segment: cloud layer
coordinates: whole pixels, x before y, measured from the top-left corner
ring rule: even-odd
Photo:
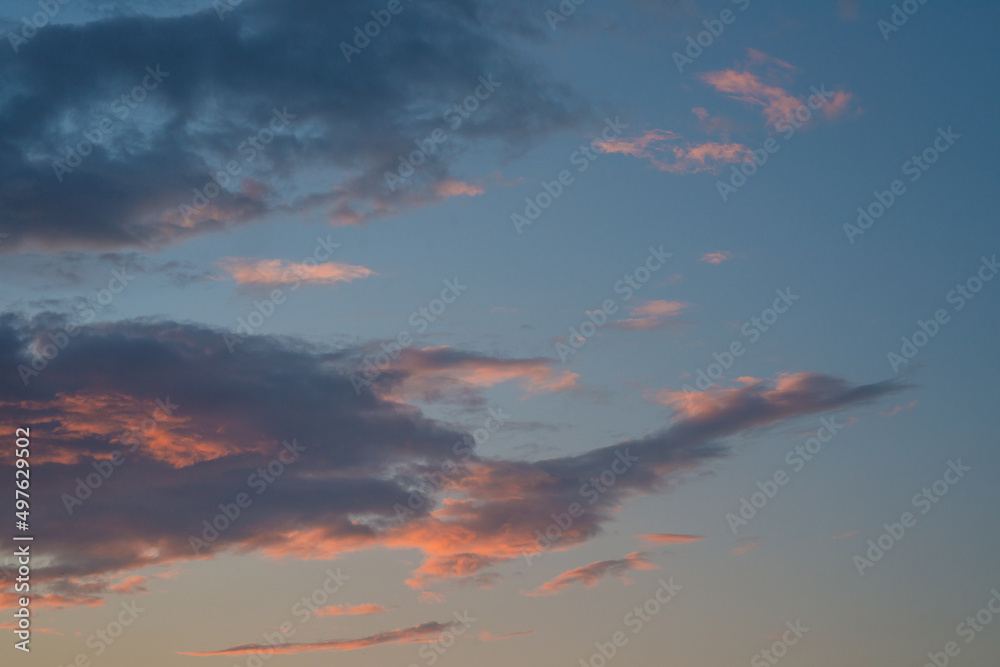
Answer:
[[[214,9],[163,17],[128,15],[106,17],[83,24],[51,24],[18,50],[0,49],[0,174],[0,225],[7,234],[2,251],[29,246],[76,249],[150,247],[274,215],[316,210],[336,224],[354,224],[459,195],[476,195],[482,190],[450,175],[453,158],[477,142],[497,141],[510,153],[555,130],[575,126],[588,107],[574,93],[516,55],[509,44],[512,36],[536,38],[538,18],[519,1],[502,6],[489,0],[450,0],[432,5],[412,2],[365,50],[348,61],[339,44],[353,38],[352,27],[372,20],[364,3],[291,0],[278,6],[261,0],[246,0],[221,20]],[[402,186],[389,187],[385,176],[440,128],[446,136]],[[481,77],[493,77],[499,85],[469,119],[445,111],[476,93]]]
[[[405,386],[409,372],[422,378],[455,372],[487,383],[524,377],[531,383],[557,381],[539,360],[501,360],[448,350],[426,351],[357,393],[348,377],[360,351],[316,349],[299,342],[254,337],[230,354],[219,331],[171,322],[122,322],[82,328],[25,388],[16,369],[66,323],[54,315],[28,321],[7,314],[0,321],[0,397],[5,428],[28,427],[47,444],[32,465],[38,471],[37,502],[32,508],[49,564],[34,571],[41,605],[97,604],[116,587],[142,585],[128,576],[139,568],[213,556],[224,551],[261,552],[276,557],[326,557],[370,547],[418,549],[424,556],[407,583],[420,590],[442,581],[469,579],[488,586],[496,578],[489,568],[504,561],[573,547],[600,533],[624,501],[633,496],[664,491],[677,475],[729,453],[725,440],[746,430],[878,399],[902,388],[893,381],[859,386],[830,376],[802,373],[684,396],[663,394],[675,412],[672,423],[645,437],[613,443],[584,453],[531,462],[482,458],[468,432],[427,418],[409,404],[380,398],[379,382]],[[254,500],[231,526],[213,536],[207,524],[243,492]],[[571,512],[575,503],[583,510],[552,540],[552,516]],[[113,472],[91,492],[80,486],[102,470]],[[299,443],[301,463],[289,462],[283,453],[292,441]],[[9,455],[3,455],[4,479],[13,480]],[[260,484],[261,469],[271,469],[271,483]]]

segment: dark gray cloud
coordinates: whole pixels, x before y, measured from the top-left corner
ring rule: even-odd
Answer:
[[[500,562],[549,548],[566,548],[598,534],[628,496],[662,491],[690,470],[728,454],[727,438],[794,418],[872,401],[903,388],[894,382],[857,386],[829,376],[801,374],[730,390],[715,398],[703,393],[698,410],[678,409],[673,423],[650,435],[575,455],[530,462],[480,457],[467,431],[427,418],[413,406],[381,398],[377,387],[356,392],[347,373],[358,357],[358,349],[323,349],[290,339],[252,338],[230,354],[220,331],[182,323],[131,321],[88,326],[64,339],[66,320],[62,315],[41,315],[29,320],[9,314],[0,318],[0,396],[4,429],[32,428],[33,515],[38,541],[52,561],[34,572],[58,600],[88,604],[100,599],[113,580],[138,567],[197,557],[190,536],[205,537],[202,522],[220,515],[220,503],[232,504],[244,492],[254,500],[231,525],[197,552],[202,557],[225,550],[267,550],[293,556],[333,554],[375,546],[422,549],[426,557],[409,582],[418,589],[449,578],[488,585],[496,579],[484,570]],[[305,448],[264,486],[259,481],[292,441]],[[25,387],[18,369],[47,347],[51,359]],[[415,371],[404,364],[396,373],[426,373],[431,366],[452,369],[455,355],[430,356]],[[114,470],[91,493],[76,494],[80,481],[101,471]],[[586,509],[545,541],[557,515],[564,524],[575,502]],[[499,360],[462,354],[463,363],[495,370]],[[8,453],[0,466],[5,489],[13,478]],[[446,492],[452,499],[445,507],[438,503]],[[74,495],[85,496],[80,503],[66,501]],[[116,450],[125,462],[112,464]]]
[[[221,18],[211,9],[180,16],[115,15],[81,24],[48,25],[18,50],[0,49],[0,229],[11,235],[1,247],[8,252],[27,243],[54,248],[92,249],[153,246],[279,213],[318,208],[340,222],[359,222],[441,199],[440,185],[450,180],[451,157],[473,142],[498,141],[504,153],[513,154],[548,132],[574,126],[589,108],[573,92],[518,55],[517,41],[541,36],[540,14],[522,3],[503,4],[486,0],[450,0],[404,3],[404,9],[349,63],[339,44],[353,40],[354,28],[371,21],[372,3],[295,0],[278,3],[247,0]],[[432,159],[394,192],[387,187],[383,173],[438,127],[449,135]],[[441,118],[446,107],[471,95],[486,74],[503,84],[457,131]],[[234,160],[240,172],[204,207],[181,214],[179,205],[192,205],[210,177]],[[71,171],[55,173],[52,160],[66,157],[66,148],[87,139],[101,137]],[[289,115],[270,143],[257,150],[247,141],[269,125],[275,110]],[[94,132],[104,118],[106,131]],[[161,74],[149,79],[147,67]]]

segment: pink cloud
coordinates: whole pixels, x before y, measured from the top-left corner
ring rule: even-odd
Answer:
[[[662,300],[654,300],[632,308],[630,312],[630,318],[614,322],[614,326],[626,330],[651,330],[663,326],[687,307],[688,303]]]
[[[618,577],[629,583],[625,576],[628,572],[636,570],[650,570],[659,569],[659,566],[647,559],[645,554],[641,552],[634,552],[629,554],[623,559],[599,561],[562,573],[553,579],[543,584],[533,591],[524,594],[534,596],[556,594],[576,583],[589,587],[594,587],[604,578],[609,575]]]
[[[197,652],[177,652],[181,655],[206,656],[261,654],[271,655],[286,654],[294,654],[324,650],[348,651],[386,644],[415,643],[436,641],[443,633],[458,625],[454,622],[448,623],[429,622],[416,626],[389,631],[357,639],[330,640],[317,642],[273,645],[269,644],[245,644],[221,650]]]
[[[747,48],[748,63],[759,66],[766,66],[770,65],[787,70],[794,71],[795,67],[787,62],[753,48]]]
[[[693,173],[716,170],[724,164],[741,162],[752,157],[752,151],[742,144],[709,142],[701,144],[691,144],[675,133],[665,130],[654,129],[634,138],[624,138],[596,142],[607,153],[621,154],[648,160],[658,169],[674,173]]]
[[[806,411],[836,396],[842,396],[845,389],[844,383],[836,378],[814,373],[780,373],[774,380],[764,380],[752,377],[740,377],[734,381],[742,386],[722,387],[715,385],[704,391],[689,391],[665,389],[657,390],[646,390],[647,400],[674,408],[674,420],[687,420],[703,422],[727,418],[750,400],[769,414],[769,419]]]
[[[704,539],[704,536],[696,535],[671,534],[665,533],[656,533],[654,534],[644,534],[634,536],[652,544],[681,544],[699,541]]]
[[[880,412],[878,415],[888,417],[894,416],[899,413],[903,411],[911,409],[917,405],[919,401],[915,400],[903,407],[899,406],[895,406],[890,412]]]
[[[447,180],[436,184],[434,190],[438,196],[445,199],[460,196],[467,196],[472,197],[484,194],[484,189],[479,186],[455,180]]]
[[[853,101],[853,94],[842,90],[829,91],[832,97],[829,101],[813,95],[805,99],[796,96],[773,81],[779,78],[786,78],[794,69],[793,65],[754,49],[748,49],[748,59],[742,69],[729,69],[704,73],[699,77],[715,89],[748,104],[761,107],[770,127],[784,131],[789,120],[803,105],[810,109],[808,102],[814,103],[828,120],[833,120],[841,116]],[[750,68],[759,69],[768,66],[767,82],[758,74],[751,72]]]
[[[829,120],[834,120],[841,116],[848,107],[853,99],[853,94],[844,91],[838,90],[833,92],[833,99],[823,105],[823,112]]]
[[[372,603],[358,605],[335,605],[326,607],[316,612],[317,616],[356,615],[368,615],[385,613],[391,610],[381,605]]]
[[[707,109],[700,107],[694,107],[691,112],[699,119],[699,127],[708,134],[718,134],[723,137],[727,137],[736,130],[736,125],[731,119],[721,116],[712,116]]]
[[[114,585],[109,586],[109,590],[116,593],[127,594],[143,593],[148,591],[144,585],[148,578],[141,576],[131,576]]]
[[[733,258],[733,253],[726,251],[719,251],[717,252],[707,253],[701,257],[699,261],[714,264],[720,264],[728,260]]]
[[[738,541],[737,546],[732,550],[732,554],[736,556],[744,555],[762,546],[762,541],[758,538],[745,538]]]
[[[476,390],[508,382],[517,382],[526,393],[525,398],[550,393],[555,393],[578,388],[577,381],[579,374],[553,367],[554,360],[541,358],[527,359],[501,359],[466,354],[447,346],[418,349],[409,348],[402,351],[392,365],[393,374],[386,379],[392,383],[376,387],[377,391],[394,400],[410,400],[415,398],[426,401],[444,400],[468,397]]]
[[[765,84],[755,75],[749,72],[732,70],[723,70],[702,74],[701,79],[716,89],[746,103],[763,107],[769,125],[774,126],[783,119],[793,114],[803,104],[800,100],[780,87]]]
[[[219,267],[228,272],[238,284],[264,286],[298,283],[317,285],[330,285],[342,282],[350,282],[378,274],[365,267],[333,262],[318,264],[309,264],[275,259],[265,260],[258,260],[243,258],[225,258],[218,263]]]

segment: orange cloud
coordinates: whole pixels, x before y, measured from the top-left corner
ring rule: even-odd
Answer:
[[[857,530],[851,530],[840,535],[834,536],[830,540],[836,540],[845,539],[856,535],[861,532]]]
[[[682,302],[677,302],[662,300],[654,300],[632,308],[630,312],[631,318],[615,321],[614,326],[627,330],[649,330],[658,328],[668,323],[668,320],[683,311],[689,304]]]
[[[677,391],[666,389],[647,391],[646,397],[653,402],[672,407],[675,412],[675,419],[686,419],[704,421],[719,418],[752,397],[756,401],[771,408],[777,415],[788,414],[801,410],[807,410],[825,397],[838,393],[842,388],[838,382],[832,378],[813,373],[783,373],[769,381],[751,377],[740,377],[735,380],[744,386],[734,387],[722,387],[714,386],[704,391]]]
[[[116,584],[109,586],[109,590],[116,593],[127,594],[133,594],[141,592],[148,592],[148,590],[144,585],[148,578],[141,576],[131,576]]]
[[[736,556],[744,555],[762,546],[762,540],[755,538],[745,538],[738,541],[737,546],[732,550],[732,554]]]
[[[648,160],[660,170],[675,173],[695,173],[703,171],[714,171],[724,164],[741,162],[752,158],[752,151],[742,144],[709,142],[701,144],[691,144],[675,133],[665,130],[654,129],[632,139],[624,138],[596,142],[604,152],[621,154]]]
[[[132,324],[89,326],[45,374],[47,398],[24,402],[7,397],[3,419],[44,432],[45,447],[84,452],[76,467],[48,464],[39,481],[53,500],[118,445],[106,435],[153,411],[154,389],[135,378],[153,377],[165,387],[192,386],[211,389],[212,401],[181,399],[177,413],[159,424],[164,440],[129,457],[127,474],[96,491],[85,512],[70,517],[57,510],[46,515],[44,542],[55,556],[33,573],[42,605],[100,605],[110,585],[130,586],[121,579],[152,566],[164,568],[226,552],[257,553],[276,558],[324,558],[368,548],[411,550],[422,557],[407,584],[424,591],[436,582],[485,583],[498,563],[574,548],[597,535],[630,499],[658,492],[681,475],[726,455],[728,438],[787,419],[874,400],[905,387],[892,381],[859,386],[837,378],[808,374],[783,375],[770,382],[745,377],[744,387],[722,391],[702,410],[678,410],[673,423],[644,436],[554,458],[531,461],[488,458],[474,447],[474,434],[422,416],[419,409],[356,393],[346,375],[329,366],[330,358],[265,338],[244,354],[232,356],[216,331],[171,323],[156,326]],[[402,353],[376,382],[392,387],[411,376],[444,378],[435,391],[446,391],[447,381],[471,389],[510,380],[548,389],[576,379],[554,370],[552,360],[495,360],[445,347]],[[235,529],[220,532],[210,554],[193,553],[189,535],[214,507],[246,489],[247,476],[273,456],[274,439],[286,430],[291,414],[311,450],[308,467],[290,469],[260,507],[243,515]],[[561,578],[582,583],[644,567],[636,556],[579,568]],[[597,478],[605,485],[594,503],[575,513],[572,508],[596,488]],[[15,354],[23,354],[38,334],[23,328]],[[146,364],[132,357],[126,366],[119,363],[123,349],[144,352]],[[319,512],[302,497],[328,498]],[[179,470],[175,464],[198,459],[203,464]],[[645,314],[671,312],[657,307],[639,306]],[[356,359],[365,349],[352,348],[341,357]],[[350,648],[352,640],[338,640],[330,648]],[[79,390],[81,376],[88,379],[89,394]],[[273,373],[274,363],[295,373]]]
[[[59,635],[63,634],[56,630],[49,628],[44,628],[33,625],[31,627],[31,632],[46,633],[50,633]],[[11,622],[0,624],[0,629],[5,629],[16,630],[20,629],[19,626]]]
[[[355,615],[368,615],[388,612],[391,608],[384,607],[378,604],[370,603],[353,606],[349,605],[335,605],[324,608],[316,612],[318,616]]]
[[[219,267],[228,272],[239,285],[267,286],[289,284],[333,285],[342,282],[349,282],[378,274],[365,267],[333,262],[318,264],[310,264],[276,259],[266,260],[258,260],[243,258],[226,258],[217,263]]]
[[[9,406],[18,408],[20,425],[30,427],[36,425],[47,432],[48,446],[37,453],[38,461],[74,464],[89,458],[105,461],[112,459],[112,454],[100,441],[116,446],[126,459],[136,451],[143,456],[163,461],[175,467],[184,467],[198,462],[220,458],[241,451],[262,451],[268,444],[247,433],[247,440],[241,446],[216,433],[200,429],[191,416],[184,414],[184,406],[169,406],[170,399],[161,404],[170,408],[170,415],[156,402],[140,400],[118,393],[102,393],[95,390],[84,390],[73,394],[58,394],[46,405],[24,402]],[[0,453],[0,462],[7,457]]]
[[[696,535],[671,534],[665,533],[657,533],[655,534],[643,534],[634,536],[652,544],[679,544],[699,541],[704,539],[704,536]]]
[[[544,583],[535,590],[524,594],[534,596],[556,594],[576,583],[589,587],[594,587],[606,576],[611,575],[621,578],[627,583],[631,583],[623,576],[632,570],[652,570],[659,569],[658,565],[648,560],[643,552],[632,552],[622,559],[600,561],[576,568],[561,574],[549,581]]]
[[[73,596],[54,594],[37,594],[33,593],[31,597],[31,607],[36,608],[58,609],[78,607],[98,607],[105,604],[104,599],[99,597]],[[0,592],[0,610],[14,609],[19,606],[19,595],[15,593]]]

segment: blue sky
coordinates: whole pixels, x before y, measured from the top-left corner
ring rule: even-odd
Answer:
[[[892,32],[892,2],[585,2],[552,29],[559,3],[466,1],[404,4],[348,62],[342,45],[388,3],[242,2],[223,11],[207,2],[91,3],[70,1],[29,38],[20,19],[41,10],[36,2],[0,4],[0,141],[3,403],[7,430],[31,426],[34,535],[31,654],[17,658],[66,665],[83,653],[96,664],[248,664],[267,651],[271,662],[422,665],[530,661],[602,666],[599,644],[626,633],[607,664],[738,663],[833,665],[848,661],[921,666],[955,640],[954,663],[983,664],[1000,649],[996,624],[959,634],[997,589],[995,402],[996,252],[996,8],[988,3],[925,3]],[[587,498],[576,489],[602,475],[612,480],[554,546],[534,555],[536,535]],[[242,491],[254,499],[203,554],[189,539]],[[146,610],[100,655],[86,640],[133,598]],[[68,502],[78,481],[112,460],[138,428],[142,441],[90,496]],[[290,438],[307,447],[257,498],[246,476],[276,461]],[[625,614],[654,597],[665,581],[682,587],[636,633]],[[349,578],[302,623],[295,602],[321,588],[330,569]],[[812,459],[797,467],[792,453],[828,423],[842,426]],[[908,511],[913,523],[866,567],[870,546]],[[742,352],[705,391],[685,392],[736,344]],[[385,174],[430,144],[428,160],[391,188]],[[903,366],[891,361],[921,324],[934,333]],[[732,519],[762,486],[775,492],[736,530]],[[861,234],[849,227],[878,199],[892,204]],[[229,163],[230,176],[201,207],[195,193]],[[518,217],[546,191],[559,193],[529,225]],[[400,522],[399,505],[429,483],[433,491]],[[698,34],[707,46],[680,69],[675,62]],[[445,111],[456,103],[476,108],[455,128]],[[296,631],[270,647],[263,638],[287,620]],[[624,290],[621,281],[655,266],[640,289]],[[626,449],[639,459],[624,472],[609,466]],[[2,460],[4,486],[14,486],[14,454]],[[789,132],[790,115],[812,103],[807,120]],[[122,120],[110,102],[124,93],[132,104]],[[385,344],[394,358],[367,374]],[[168,397],[180,406],[165,416],[154,401]],[[237,325],[265,313],[248,337]],[[915,180],[912,159],[934,160]],[[65,151],[90,146],[76,167]]]

